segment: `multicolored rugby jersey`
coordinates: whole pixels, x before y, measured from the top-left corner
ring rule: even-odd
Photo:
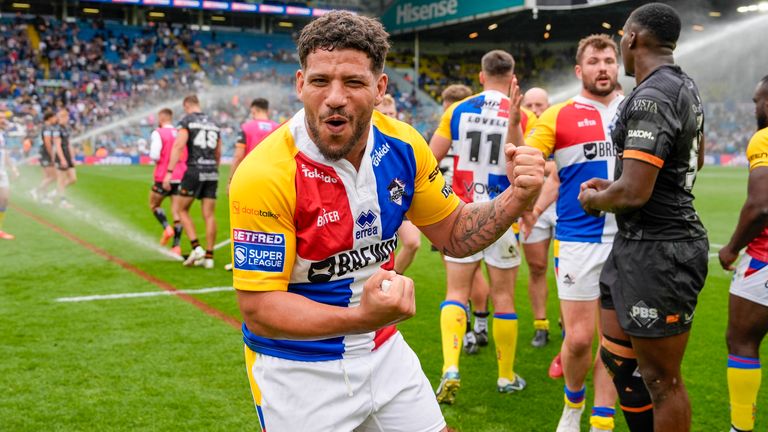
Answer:
[[[467,203],[489,201],[509,187],[510,183],[506,174],[506,161],[504,153],[509,116],[510,100],[505,94],[494,90],[488,90],[455,103],[444,112],[439,126],[435,133],[451,140],[454,157],[453,189],[460,198]],[[535,114],[521,107],[521,125],[525,135],[536,121]]]
[[[246,155],[252,151],[263,139],[279,126],[276,122],[269,120],[264,120],[252,119],[242,124],[240,133],[235,146],[244,146]]]
[[[768,167],[768,128],[763,128],[754,134],[749,143],[746,152],[749,163],[750,172],[759,167]],[[753,259],[761,262],[760,265],[750,266],[750,268],[757,267],[755,271],[765,266],[768,261],[768,226],[754,239],[747,246],[747,252]]]
[[[607,106],[581,96],[577,96],[565,102],[551,106],[540,117],[526,139],[526,144],[542,151],[546,157],[553,153],[561,183],[556,206],[557,212],[556,239],[562,241],[596,243],[611,243],[617,231],[615,216],[609,213],[601,217],[594,217],[586,214],[577,199],[582,183],[592,178],[600,178],[613,180],[616,154],[611,138],[610,128],[623,96],[617,97]]]
[[[303,110],[270,135],[246,157],[233,178],[230,193],[234,288],[246,291],[286,291],[304,296],[316,302],[342,307],[358,307],[365,281],[385,264],[391,265],[397,242],[396,232],[405,216],[417,226],[429,225],[440,221],[454,211],[460,202],[440,173],[437,162],[420,134],[404,123],[374,112],[365,154],[358,171],[347,160],[329,161],[319,151],[308,135]],[[310,341],[276,340],[255,335],[243,324],[244,341],[249,348],[263,354],[298,361],[323,361],[357,356],[373,351],[397,331],[394,326],[367,333]]]

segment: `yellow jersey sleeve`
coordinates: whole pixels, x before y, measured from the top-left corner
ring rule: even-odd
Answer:
[[[410,143],[413,148],[416,166],[416,173],[414,181],[414,195],[409,209],[406,214],[409,220],[417,226],[424,226],[436,223],[442,220],[452,213],[459,204],[460,200],[454,193],[442,175],[437,161],[424,139],[414,130]]]
[[[538,119],[535,113],[525,108],[521,107],[521,111],[524,115],[521,117],[524,119],[523,130],[523,136],[526,137],[528,136],[538,120]]]
[[[746,152],[749,163],[750,171],[758,167],[768,166],[768,128],[764,128],[756,132],[750,140]]]
[[[550,107],[542,113],[541,117],[538,118],[531,127],[525,138],[526,145],[536,148],[542,151],[545,159],[549,157],[554,151],[556,139],[556,124],[558,115],[563,104],[559,104]]]
[[[448,139],[453,140],[451,132],[451,122],[453,114],[455,109],[461,101],[453,103],[443,114],[442,114],[439,125],[435,133],[440,136]]]
[[[290,132],[286,125],[268,137],[245,158],[233,177],[230,188],[230,217],[233,272],[233,285],[235,289],[249,291],[283,291],[287,290],[296,256],[296,230],[293,222],[296,197],[294,182],[296,167],[294,157],[296,152]]]

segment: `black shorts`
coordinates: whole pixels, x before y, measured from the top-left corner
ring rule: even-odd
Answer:
[[[179,195],[179,188],[180,182],[176,181],[171,182],[171,187],[170,191],[163,188],[162,182],[158,182],[156,181],[151,188],[152,192],[165,196],[165,197],[173,195]]]
[[[218,184],[218,172],[201,172],[192,168],[188,168],[183,177],[180,184],[179,191],[179,196],[192,197],[199,199],[216,199]]]
[[[40,152],[40,157],[39,162],[41,167],[45,168],[53,166],[53,162],[49,153],[48,152],[44,150]]]
[[[63,149],[64,158],[67,163],[67,167],[66,168],[62,167],[62,164],[57,154],[55,158],[56,166],[58,170],[60,170],[64,171],[74,167],[73,159],[72,158],[70,153],[68,149],[64,148],[66,149]]]
[[[600,279],[601,307],[615,310],[621,327],[627,334],[638,337],[655,338],[673,336],[690,330],[699,294],[704,285],[708,270],[708,258],[709,244],[706,238],[689,241],[646,241],[628,240],[618,234],[614,241],[613,248],[603,268]]]

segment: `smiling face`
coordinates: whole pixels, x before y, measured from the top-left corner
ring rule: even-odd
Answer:
[[[616,53],[612,48],[607,48],[599,50],[592,46],[585,47],[580,63],[575,68],[577,75],[583,84],[583,88],[589,93],[595,96],[602,97],[611,94],[616,88],[618,76],[618,67]]]
[[[384,73],[376,74],[371,70],[371,60],[361,51],[350,49],[338,49],[330,51],[318,49],[307,56],[305,67],[297,72],[297,94],[304,104],[306,123],[310,136],[321,152],[327,159],[335,161],[347,157],[357,148],[364,148],[374,106],[380,103],[387,86],[387,77]]]

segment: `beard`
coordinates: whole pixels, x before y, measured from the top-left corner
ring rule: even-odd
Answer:
[[[756,118],[757,126],[758,130],[761,130],[768,127],[768,114],[765,110],[761,113],[757,113]]]
[[[611,82],[610,86],[606,88],[601,88],[597,86],[597,77],[594,81],[590,82],[583,82],[583,88],[593,95],[601,97],[607,96],[614,92],[617,85],[617,80],[609,78]]]
[[[327,159],[331,161],[337,161],[345,157],[352,151],[367,129],[371,116],[368,116],[367,121],[350,116],[342,109],[334,109],[325,114],[318,116],[317,120],[310,113],[305,117],[311,138],[318,148],[321,154]],[[319,122],[320,124],[327,118],[334,115],[345,117],[352,127],[352,137],[340,147],[336,147],[329,144],[321,138]]]

